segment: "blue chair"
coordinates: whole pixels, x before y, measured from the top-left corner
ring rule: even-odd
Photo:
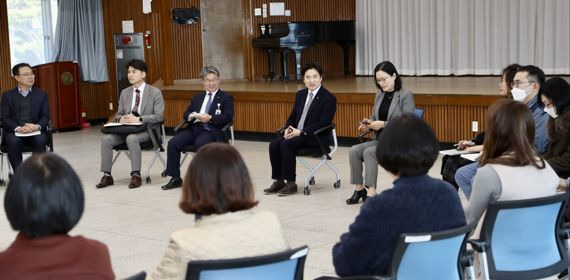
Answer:
[[[305,260],[309,250],[307,245],[299,248],[290,250],[284,252],[261,256],[234,259],[216,260],[208,260],[192,261],[188,263],[186,279],[198,280],[226,280],[237,279],[260,280],[270,279],[275,280],[299,280],[303,279],[304,266]]]
[[[564,207],[569,196],[567,193],[547,197],[512,201],[500,201],[489,204],[483,221],[479,240],[470,240],[469,242],[478,254],[480,261],[481,271],[484,275],[483,279],[533,279],[542,278],[558,274],[568,268],[567,252],[562,240],[564,232],[561,221]]]
[[[415,108],[413,114],[418,117],[423,119],[424,111],[423,109]]]
[[[463,254],[468,237],[474,227],[474,224],[458,228],[432,233],[402,234],[398,240],[390,266],[388,268],[388,275],[382,277],[382,279],[396,279],[400,280],[415,279],[421,279],[425,280],[434,279],[445,279],[449,280],[458,279],[465,279],[464,274],[464,270],[473,280],[474,273],[469,259],[464,258]]]

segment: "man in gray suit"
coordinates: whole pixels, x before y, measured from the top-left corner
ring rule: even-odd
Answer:
[[[123,123],[141,123],[149,125],[163,121],[164,102],[162,92],[157,88],[145,83],[145,79],[147,70],[146,62],[136,59],[131,61],[127,64],[128,74],[128,80],[133,86],[125,89],[121,92],[119,101],[118,110],[115,117],[117,122]],[[104,174],[99,184],[96,185],[97,188],[103,188],[115,184],[111,175],[113,147],[126,142],[130,153],[131,163],[131,180],[128,188],[136,188],[140,187],[142,182],[140,173],[141,167],[141,151],[140,144],[150,140],[150,135],[145,131],[128,135],[106,134],[102,137],[101,147],[101,170]]]

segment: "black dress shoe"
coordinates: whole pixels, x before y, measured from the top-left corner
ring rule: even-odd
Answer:
[[[286,196],[294,194],[298,193],[297,192],[297,184],[294,182],[287,182],[285,187],[284,187],[278,192],[279,196]]]
[[[286,186],[285,182],[283,181],[279,181],[280,180],[273,182],[273,183],[269,188],[265,189],[264,190],[265,194],[274,194],[278,192]]]
[[[367,196],[367,190],[365,189],[361,189],[363,190],[357,191],[355,190],[352,196],[346,200],[346,202],[348,205],[357,204],[361,198],[363,202],[366,200]]]
[[[183,182],[181,178],[173,178],[175,177],[171,178],[169,182],[165,185],[164,185],[160,187],[164,190],[168,190],[181,187]]]
[[[142,184],[142,180],[140,175],[132,175],[131,178],[131,180],[128,186],[131,189],[137,188],[141,186]]]

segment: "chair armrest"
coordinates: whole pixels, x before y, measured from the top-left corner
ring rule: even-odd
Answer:
[[[163,150],[162,149],[162,142],[161,144],[158,140],[158,137],[160,137],[160,131],[156,132],[158,131],[155,129],[160,129],[163,124],[163,122],[157,122],[155,123],[147,123],[147,132],[148,132],[154,148]]]
[[[230,128],[233,124],[233,120],[232,122],[230,122],[225,125],[221,128],[221,131],[225,131],[224,132],[230,129]]]
[[[488,249],[489,245],[487,242],[479,240],[468,240],[467,242],[470,244],[473,249],[474,250],[480,253],[482,252],[486,252]]]
[[[177,134],[179,130],[186,126],[189,122],[186,120],[185,120],[181,122],[173,129],[175,130],[173,130],[175,134]]]
[[[330,124],[321,128],[320,128],[314,132],[313,133],[312,135],[317,143],[318,143],[319,148],[324,155],[326,155],[327,159],[331,159],[324,145],[321,141],[319,137],[319,135],[325,132],[330,130],[335,129],[335,124]]]

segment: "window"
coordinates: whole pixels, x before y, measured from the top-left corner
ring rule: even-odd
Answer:
[[[43,64],[52,60],[53,44],[53,39],[55,31],[55,24],[57,17],[57,4],[58,0],[7,0],[9,37],[10,42],[11,64],[14,65],[22,62],[26,62],[32,65]]]

